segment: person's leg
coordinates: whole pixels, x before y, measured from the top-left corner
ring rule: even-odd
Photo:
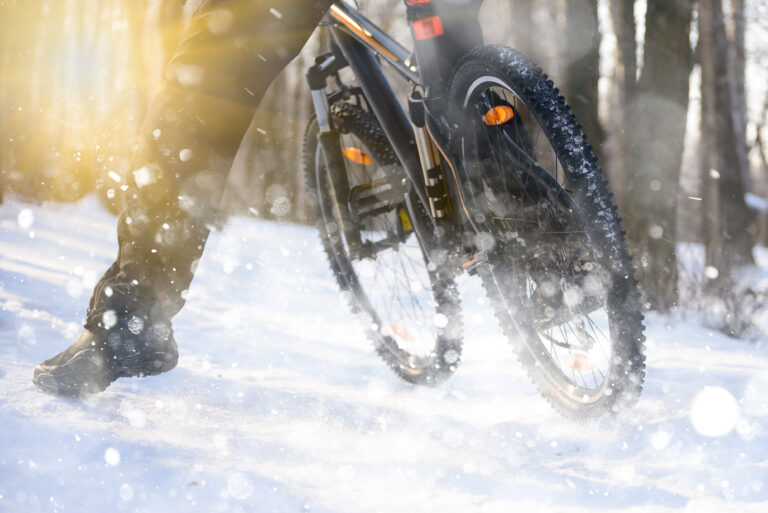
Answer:
[[[139,146],[132,163],[126,207],[118,222],[119,255],[94,289],[85,324],[86,334],[65,352],[39,365],[35,371],[35,383],[46,391],[69,393],[101,390],[119,376],[160,373],[175,366],[177,356],[169,319],[181,309],[222,195],[230,166],[255,110],[267,88],[284,66],[295,57],[333,1],[329,0],[282,0],[278,3],[261,0],[205,0],[190,21],[178,49],[165,71],[165,84],[152,102],[139,136]],[[85,382],[75,374],[88,374],[104,366],[89,363],[103,354],[110,374]]]

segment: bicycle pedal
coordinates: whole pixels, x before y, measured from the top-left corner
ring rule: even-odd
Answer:
[[[350,192],[349,206],[351,214],[355,221],[359,221],[364,218],[375,216],[393,209],[395,205],[402,203],[404,195],[408,192],[408,183],[403,176],[396,175],[379,179],[368,183],[353,187]]]

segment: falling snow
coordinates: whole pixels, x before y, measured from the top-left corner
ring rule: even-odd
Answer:
[[[11,202],[0,206],[0,485],[0,511],[278,511],[336,513],[424,511],[499,512],[762,512],[768,508],[768,347],[765,340],[740,343],[701,326],[694,315],[682,312],[672,317],[648,315],[648,369],[644,393],[636,407],[618,417],[581,425],[561,419],[536,392],[495,324],[486,299],[475,279],[460,279],[466,336],[462,355],[445,353],[446,362],[461,362],[455,376],[441,386],[416,388],[401,381],[381,363],[339,294],[313,229],[253,219],[233,217],[222,232],[213,232],[187,297],[187,306],[175,320],[174,331],[182,354],[177,369],[160,377],[121,379],[101,395],[82,400],[49,397],[35,390],[30,380],[33,365],[63,349],[78,334],[92,286],[113,258],[116,246],[115,221],[91,198],[78,204],[33,206]],[[768,252],[757,253],[764,268],[754,284],[768,282]],[[126,324],[133,333],[146,329],[137,317]],[[567,301],[578,302],[585,288],[569,292]],[[445,328],[448,319],[440,313],[430,321]]]

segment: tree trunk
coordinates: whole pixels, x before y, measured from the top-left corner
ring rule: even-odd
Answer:
[[[629,112],[631,144],[628,155],[628,177],[627,219],[628,234],[638,266],[638,273],[651,308],[665,312],[677,302],[676,217],[676,205],[688,107],[689,79],[692,58],[690,46],[690,24],[692,13],[692,0],[648,0],[643,70]]]
[[[615,95],[612,99],[611,118],[611,123],[616,129],[613,135],[616,139],[618,155],[608,167],[612,190],[619,206],[623,207],[626,194],[626,177],[628,170],[628,159],[630,140],[628,128],[630,126],[629,107],[634,101],[637,79],[637,62],[636,25],[634,15],[634,6],[635,0],[611,0],[611,9],[612,23],[617,40],[617,50],[615,54],[615,61],[613,82]]]
[[[566,9],[567,51],[566,80],[567,99],[575,116],[584,129],[586,135],[601,160],[604,135],[599,118],[598,105],[599,56],[600,38],[597,11],[597,0],[568,0]]]
[[[739,169],[745,189],[750,185],[750,173],[748,157],[747,130],[747,113],[745,79],[746,58],[745,43],[746,22],[745,15],[745,0],[730,0],[732,12],[732,35],[727,62],[732,108],[731,107]]]
[[[717,125],[715,96],[714,92],[716,88],[715,51],[712,4],[709,0],[702,0],[699,5],[699,40],[698,49],[701,68],[701,84],[702,104],[700,145],[702,152],[700,163],[700,175],[703,189],[704,237],[706,255],[705,262],[717,268],[721,265],[718,260],[722,253],[721,224],[718,173],[716,169],[719,165],[719,157],[716,140],[716,129]]]
[[[707,265],[718,269],[720,278],[725,279],[734,267],[754,263],[752,254],[753,236],[748,230],[753,220],[744,200],[745,186],[739,164],[738,145],[734,124],[732,91],[728,62],[728,42],[725,30],[721,0],[700,0],[700,20],[702,76],[702,95],[705,100],[707,109],[707,120],[703,128],[706,133],[708,169],[704,169],[705,184],[712,188],[717,188],[719,220],[709,219],[708,231],[719,230],[719,234],[710,233],[707,239]],[[714,193],[710,193],[709,200],[715,201]],[[712,205],[706,206],[711,217]]]

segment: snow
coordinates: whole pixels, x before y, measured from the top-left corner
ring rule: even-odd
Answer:
[[[465,348],[460,369],[452,379],[437,388],[415,388],[401,381],[380,362],[341,299],[312,229],[244,218],[232,218],[223,232],[213,234],[175,328],[181,354],[178,368],[162,376],[119,380],[101,395],[82,400],[52,397],[36,391],[31,382],[33,365],[65,348],[78,334],[92,284],[116,254],[115,220],[90,198],[78,204],[34,206],[11,202],[0,209],[0,512],[204,511],[315,512],[572,512],[755,512],[768,511],[768,352],[765,337],[753,343],[737,342],[700,325],[695,315],[648,316],[648,372],[644,394],[635,408],[621,416],[580,425],[562,419],[537,394],[504,341],[474,279],[461,282],[466,330]],[[768,268],[768,254],[761,252],[762,265]]]
[[[768,213],[768,199],[764,198],[752,193],[747,193],[744,195],[747,206],[759,212]]]

